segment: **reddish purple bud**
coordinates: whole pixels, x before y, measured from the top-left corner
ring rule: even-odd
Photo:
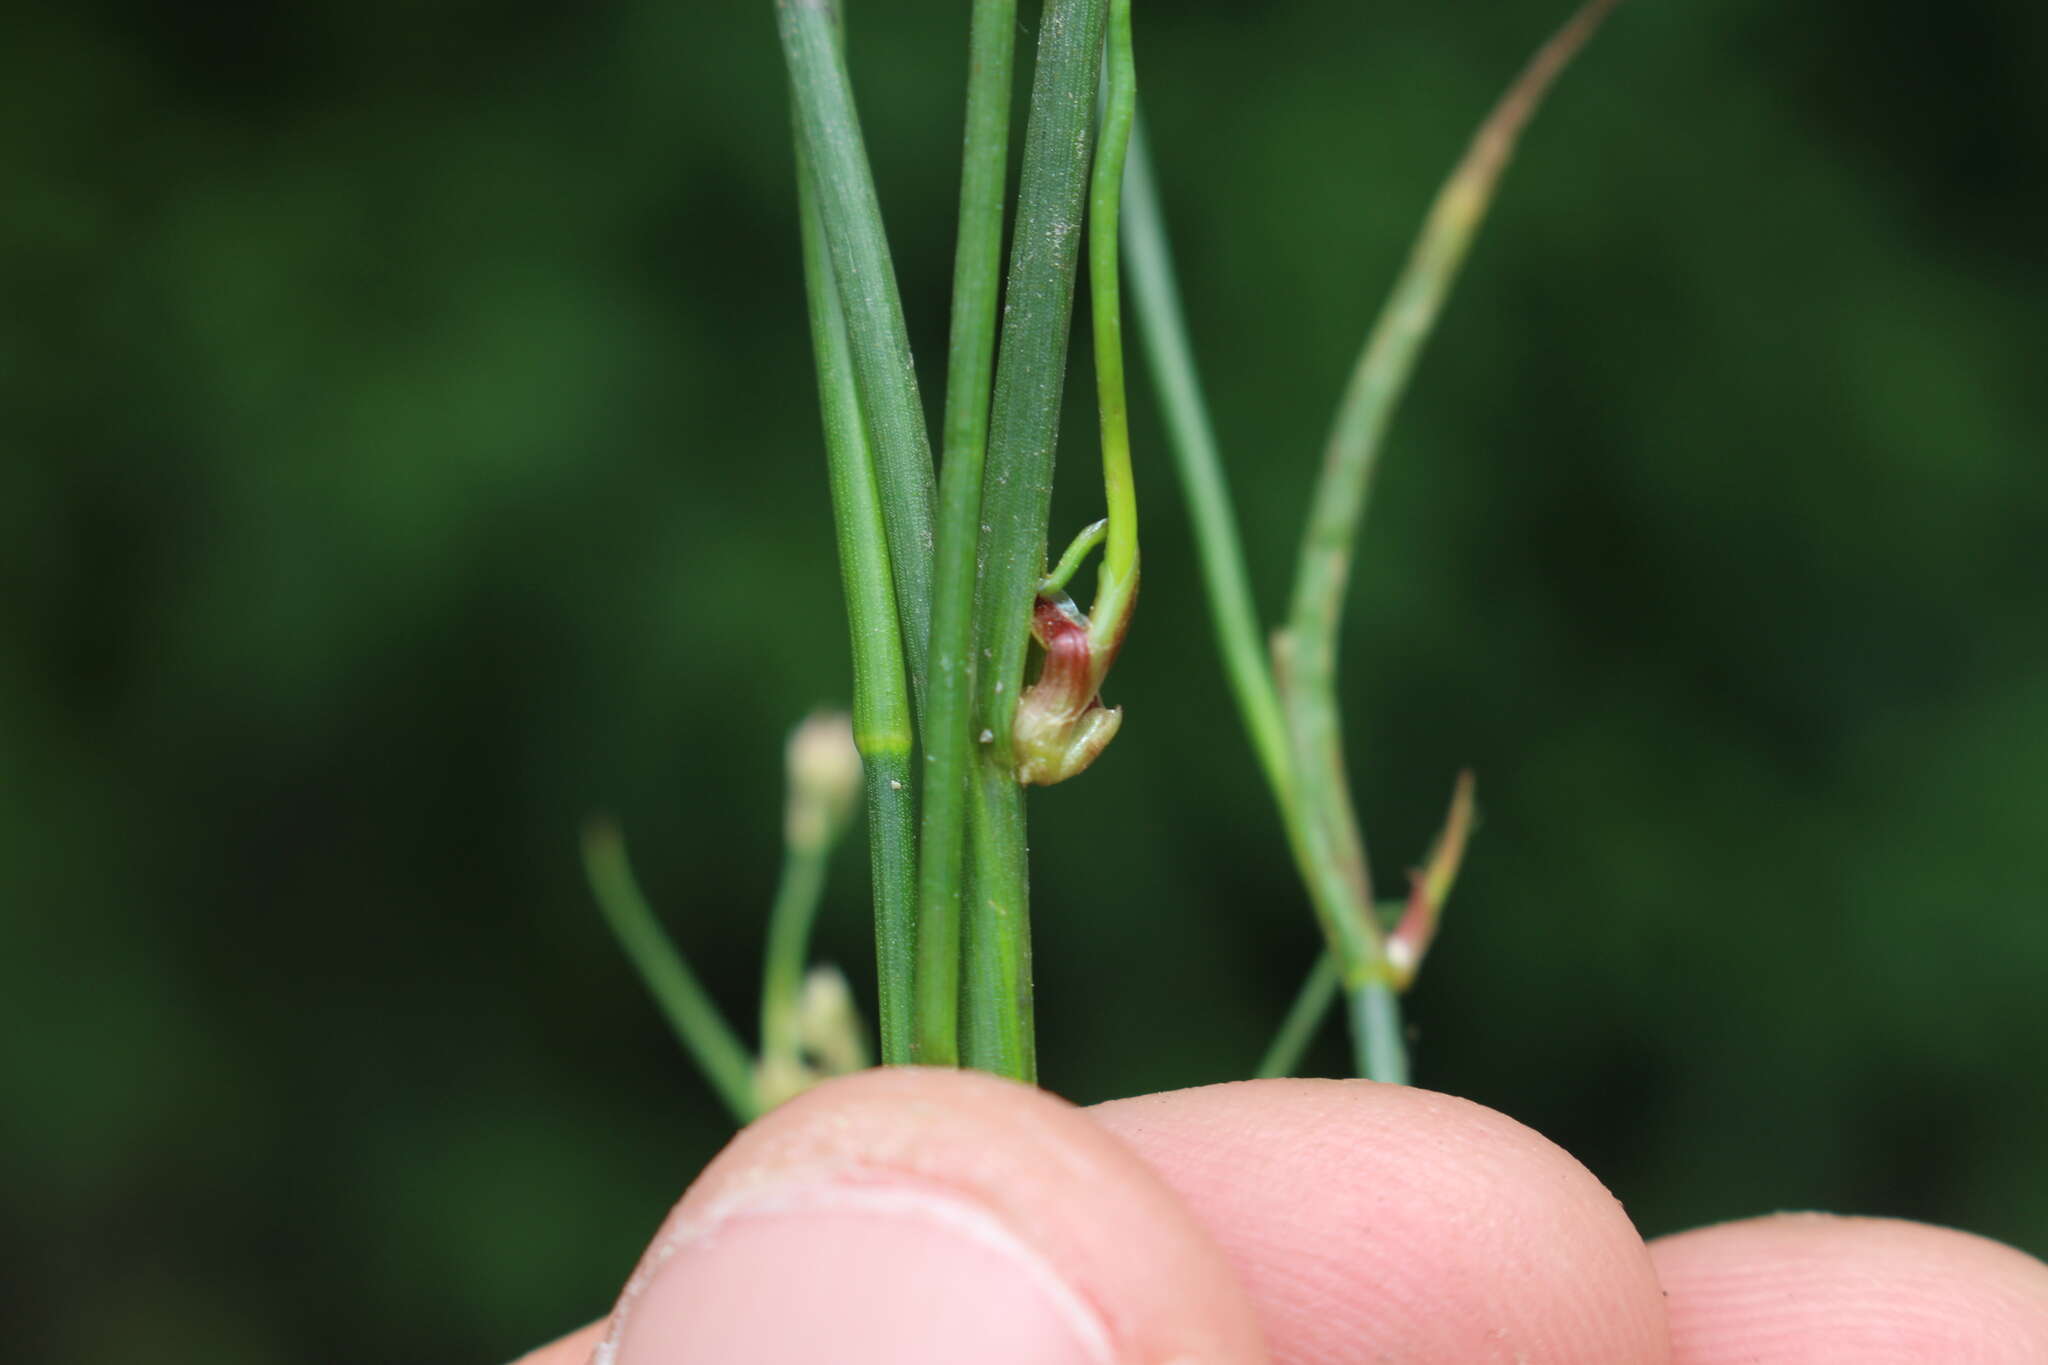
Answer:
[[[1013,729],[1018,781],[1025,784],[1050,785],[1082,772],[1111,740],[1121,723],[1121,709],[1102,707],[1098,692],[1100,674],[1089,637],[1088,623],[1064,596],[1040,595],[1034,606],[1033,635],[1046,651],[1040,675],[1021,695]]]

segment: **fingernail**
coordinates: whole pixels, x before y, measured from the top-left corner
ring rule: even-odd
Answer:
[[[947,1191],[917,1186],[846,1183],[754,1191],[665,1231],[626,1290],[594,1365],[799,1365],[958,1365],[1112,1365],[1108,1332],[1086,1300],[988,1211]]]

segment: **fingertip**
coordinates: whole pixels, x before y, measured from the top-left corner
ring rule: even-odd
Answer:
[[[1668,1357],[1662,1298],[1642,1242],[1616,1200],[1585,1167],[1531,1129],[1483,1106],[1431,1092],[1359,1081],[1246,1081],[1107,1104],[1091,1112],[1155,1166],[1211,1230],[1251,1292],[1275,1360],[1394,1359],[1421,1363],[1524,1358],[1554,1362],[1662,1362]]]
[[[699,1178],[665,1224],[622,1297],[596,1358],[611,1365],[674,1365],[743,1359],[762,1365],[830,1359],[850,1365],[976,1360],[991,1365],[1253,1365],[1262,1358],[1252,1313],[1217,1249],[1151,1170],[1077,1110],[1040,1091],[978,1074],[893,1068],[830,1082],[790,1102],[742,1132]]]
[[[512,1365],[587,1365],[603,1333],[605,1324],[600,1320],[518,1358]]]
[[[1764,1359],[1795,1365],[1853,1362],[1857,1365],[1915,1365],[1929,1361],[1967,1361],[1990,1365],[2037,1365],[2048,1358],[2048,1265],[2009,1246],[1960,1231],[1899,1220],[1804,1213],[1775,1215],[1659,1238],[1649,1248],[1668,1295],[1675,1365],[1726,1365]]]

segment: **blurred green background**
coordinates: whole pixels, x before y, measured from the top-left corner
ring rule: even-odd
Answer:
[[[8,24],[0,394],[0,993],[0,1309],[25,1360],[499,1360],[602,1311],[653,1224],[727,1130],[599,924],[574,862],[577,824],[600,807],[622,818],[648,886],[731,1011],[747,1019],[777,848],[781,736],[806,708],[847,698],[847,661],[800,295],[781,76],[769,6],[616,0],[581,6],[302,2],[291,6],[46,5]],[[2039,379],[2047,13],[2035,4],[1640,2],[1623,8],[1538,118],[1396,429],[1365,543],[1344,660],[1354,759],[1382,882],[1420,857],[1459,765],[1477,768],[1485,823],[1413,1009],[1420,1082],[1500,1107],[1578,1152],[1652,1233],[1773,1208],[1823,1207],[1947,1221],[2047,1253],[2048,838],[2048,393]],[[1191,312],[1267,612],[1277,609],[1331,401],[1427,198],[1489,100],[1564,10],[1556,1],[1236,4],[1140,5],[1140,63]],[[1147,394],[1138,413],[1148,590],[1112,691],[1125,731],[1088,777],[1033,799],[1044,1079],[1079,1101],[1246,1074],[1310,959],[1314,934],[1214,661],[1183,519]],[[929,396],[938,393],[965,38],[960,4],[860,0],[851,51]],[[861,863],[841,858],[820,947],[870,989]],[[1093,516],[1093,431],[1076,406],[1056,527]]]

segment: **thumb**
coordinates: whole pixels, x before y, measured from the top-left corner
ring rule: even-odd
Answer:
[[[604,1365],[694,1365],[698,1362],[941,1365],[1256,1365],[1265,1359],[1248,1300],[1205,1232],[1141,1160],[1077,1109],[1036,1090],[969,1072],[895,1070],[866,1073],[823,1085],[744,1130],[695,1183],[650,1246],[603,1331],[594,1359]],[[570,1365],[591,1339],[580,1334],[533,1359]]]

